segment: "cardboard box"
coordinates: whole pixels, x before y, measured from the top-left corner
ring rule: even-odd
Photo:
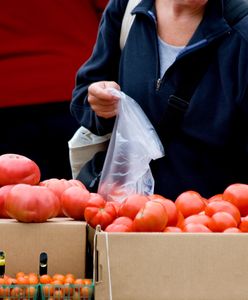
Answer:
[[[6,253],[6,261],[5,274],[13,275],[18,271],[39,273],[39,260],[41,252],[46,252],[48,256],[48,273],[52,275],[56,273],[72,273],[79,277],[85,277],[86,249],[86,223],[66,218],[55,218],[43,223],[21,223],[11,219],[0,219],[0,249]]]
[[[200,233],[113,233],[96,232],[95,239],[94,269],[95,287],[95,300],[145,300],[224,300],[248,300],[248,234]]]

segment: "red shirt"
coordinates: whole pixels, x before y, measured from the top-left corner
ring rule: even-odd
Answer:
[[[9,0],[1,2],[0,19],[0,107],[40,103],[54,102],[66,100],[71,100],[71,94],[75,84],[75,78],[76,72],[80,66],[90,55],[96,38],[99,21],[99,15],[109,0]]]

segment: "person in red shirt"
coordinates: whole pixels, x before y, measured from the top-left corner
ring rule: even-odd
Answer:
[[[1,129],[0,154],[9,153],[15,153],[24,155],[34,160],[40,167],[42,180],[54,177],[59,178],[72,178],[69,161],[68,141],[79,126],[70,113],[69,106],[74,85],[76,72],[82,63],[88,59],[91,54],[96,37],[101,14],[107,4],[108,0],[26,0],[22,1],[16,0],[8,0],[1,3],[0,20],[0,38],[1,42],[0,53],[0,121]]]

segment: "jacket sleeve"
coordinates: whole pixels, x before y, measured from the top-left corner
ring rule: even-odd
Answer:
[[[93,5],[95,8],[95,10],[99,18],[99,21],[101,17],[103,12],[109,1],[107,0],[91,0],[93,1]]]
[[[114,122],[114,118],[108,119],[97,117],[95,113],[92,110],[88,102],[87,97],[88,86],[92,83],[103,80],[109,80],[118,82],[118,77],[119,61],[121,52],[119,42],[121,23],[127,1],[128,0],[110,0],[103,14],[99,27],[97,38],[91,57],[81,66],[76,75],[76,84],[72,94],[72,99],[70,107],[72,115],[75,117],[79,124],[84,126],[97,135],[103,135],[112,131]]]

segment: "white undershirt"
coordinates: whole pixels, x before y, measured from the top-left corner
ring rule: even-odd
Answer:
[[[180,52],[185,46],[176,46],[168,44],[164,41],[158,36],[159,55],[160,57],[160,77],[163,77],[164,74],[169,67],[173,64],[176,59],[176,58]]]

